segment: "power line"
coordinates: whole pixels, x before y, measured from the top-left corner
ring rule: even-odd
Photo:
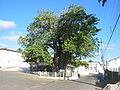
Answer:
[[[115,24],[111,35],[109,39],[106,47],[105,46],[104,54],[106,50],[107,49],[109,44],[111,40],[115,30],[116,30],[116,27],[120,17],[120,15],[119,13],[117,20]]]
[[[109,6],[110,4],[111,6],[112,7],[108,6],[109,8],[109,15],[108,20],[110,21],[108,21],[107,25],[110,25],[108,26],[113,27],[112,24],[113,26],[113,22],[115,18],[113,18],[117,16],[115,16],[115,12],[117,5],[117,0],[115,0],[115,2],[114,0],[112,4],[110,0],[109,2]],[[109,18],[110,18],[111,19],[109,19]],[[112,29],[111,28],[111,30],[112,30]]]
[[[112,27],[113,22],[115,18],[113,17],[118,17],[116,16],[120,13],[115,13],[120,11],[117,11],[117,9],[119,6],[119,0],[115,0],[112,5],[114,5],[110,7],[113,7],[111,9],[111,13],[110,18],[111,16],[111,22],[109,22],[109,26],[110,24]]]

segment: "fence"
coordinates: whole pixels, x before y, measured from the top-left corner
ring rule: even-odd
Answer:
[[[112,71],[106,70],[105,71],[105,79],[109,80],[116,79],[120,80],[120,77],[119,72]]]
[[[120,81],[119,83],[120,77],[120,73],[116,71],[110,71],[106,69],[105,72],[105,81],[106,79],[107,83],[110,83],[106,85],[102,90],[120,90]]]
[[[77,73],[72,73],[68,76],[66,72],[57,72],[59,73],[55,72],[50,72],[44,71],[40,71],[38,72],[34,72],[32,73],[36,74],[41,78],[54,79],[67,80],[73,80],[78,79],[78,77]]]

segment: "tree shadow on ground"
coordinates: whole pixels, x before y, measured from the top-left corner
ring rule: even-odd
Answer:
[[[72,81],[81,83],[90,85],[95,86],[97,85],[90,83],[82,81],[74,80],[72,80]]]
[[[93,75],[85,77],[86,78],[90,79],[95,80],[95,84],[94,84],[90,82],[82,81],[78,79],[79,80],[72,80],[72,81],[81,83],[90,85],[95,86],[97,87],[94,89],[98,90],[102,90],[100,89],[98,89],[103,87],[100,87],[102,83],[103,85],[105,82],[103,78],[103,75],[101,74],[95,74],[97,75]],[[99,88],[97,88],[98,86]]]

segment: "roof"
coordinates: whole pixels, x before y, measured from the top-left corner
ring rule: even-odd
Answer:
[[[108,60],[108,62],[115,60],[119,58],[120,58],[120,57],[116,57],[118,58],[113,58],[112,60]]]
[[[0,50],[12,51],[13,52],[19,52],[17,51],[5,48],[0,48]]]
[[[91,64],[96,63],[94,64],[99,63],[100,65],[100,62],[95,61],[91,62],[87,62]]]

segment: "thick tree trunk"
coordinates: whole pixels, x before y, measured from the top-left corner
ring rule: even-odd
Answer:
[[[57,39],[57,42],[54,42],[53,47],[54,45],[54,50],[55,52],[53,60],[55,71],[57,71],[57,72],[61,69],[66,69],[68,61],[69,61],[69,55],[68,57],[69,53],[68,52],[64,52],[62,47],[63,43],[64,40],[59,39],[59,36]]]

